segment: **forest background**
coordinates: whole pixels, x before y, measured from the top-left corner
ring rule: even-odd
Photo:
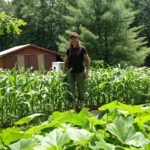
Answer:
[[[142,65],[150,66],[150,4],[150,0],[80,0],[14,0],[8,1],[4,0],[0,0],[0,51],[10,48],[14,46],[21,45],[29,43],[37,45],[51,50],[65,52],[69,44],[69,36],[72,31],[75,31],[79,33],[81,42],[88,50],[90,57],[97,62],[103,62],[110,65],[123,64],[127,65],[144,66]]]

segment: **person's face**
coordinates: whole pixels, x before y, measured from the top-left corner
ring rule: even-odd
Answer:
[[[71,37],[70,39],[72,44],[74,45],[77,44],[78,38],[79,37]]]

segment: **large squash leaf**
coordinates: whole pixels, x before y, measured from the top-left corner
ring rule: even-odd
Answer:
[[[37,137],[40,142],[39,146],[36,147],[35,150],[39,150],[52,149],[56,149],[54,148],[59,149],[61,149],[62,145],[68,142],[69,140],[68,135],[62,131],[64,130],[60,128],[57,128],[55,129],[46,136],[45,137],[41,136],[37,136]]]
[[[76,114],[72,111],[58,112],[54,112],[51,117],[50,119],[53,121],[53,120],[61,123],[66,123],[64,122],[71,123],[73,125],[78,125],[84,128],[86,128],[87,124],[89,120],[88,119],[89,115],[90,117],[91,115],[88,111],[88,110],[84,108],[79,114]]]
[[[71,128],[68,128],[66,132],[71,140],[76,141],[80,141],[88,139],[92,134],[88,131],[84,129],[80,129],[73,127],[69,127]]]
[[[11,150],[33,150],[33,148],[35,145],[35,141],[32,140],[34,139],[22,139],[18,141],[19,142],[14,143],[9,146]]]
[[[149,110],[150,108],[144,109],[143,105],[134,105],[136,106],[124,104],[117,101],[113,101],[113,102],[106,104],[99,108],[99,110],[107,110],[105,109],[111,110],[115,109],[124,110],[121,112],[127,114],[127,112],[132,115],[136,113],[144,113],[144,112]]]
[[[89,148],[93,150],[101,150],[99,149],[108,150],[115,150],[116,148],[117,147],[113,145],[105,142],[105,141],[101,136],[97,135],[96,134],[96,139],[92,140],[89,144]]]
[[[11,128],[8,128],[1,131],[1,136],[2,140],[5,145],[9,145],[9,144],[18,140],[22,138],[24,134],[19,128],[15,127]]]
[[[134,127],[133,124],[133,119],[132,117],[124,118],[121,116],[117,116],[116,119],[117,120],[113,123],[111,123],[106,126],[106,130],[110,132],[112,134],[117,137],[117,138],[122,144],[131,145],[137,147],[144,147],[145,144],[149,142],[149,140],[145,138],[143,134],[140,132],[136,132]]]

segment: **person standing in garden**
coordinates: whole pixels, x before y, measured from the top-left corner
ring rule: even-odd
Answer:
[[[78,33],[74,32],[72,32],[70,36],[70,43],[69,47],[66,52],[66,56],[64,62],[64,72],[68,71],[67,72],[67,81],[69,88],[70,93],[67,97],[68,99],[71,103],[73,109],[76,109],[75,96],[75,87],[77,87],[78,94],[78,98],[80,102],[80,107],[82,108],[85,104],[85,89],[84,84],[85,80],[88,76],[89,74],[90,63],[90,59],[86,48],[80,44],[79,37]]]

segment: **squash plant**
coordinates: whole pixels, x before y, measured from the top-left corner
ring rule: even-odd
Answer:
[[[96,115],[94,115],[84,108],[78,113],[74,112],[73,110],[61,112],[55,112],[50,115],[47,121],[37,125],[32,125],[32,120],[43,114],[37,114],[30,116],[25,117],[17,121],[12,128],[4,129],[0,131],[0,147],[7,150],[68,150],[72,149],[77,150],[114,150],[118,149],[121,150],[135,150],[139,149],[144,150],[150,150],[150,142],[149,117],[145,117],[142,122],[139,121],[141,116],[149,116],[150,112],[150,107],[146,107],[142,105],[133,106],[124,104],[117,101],[99,107],[99,113]]]

